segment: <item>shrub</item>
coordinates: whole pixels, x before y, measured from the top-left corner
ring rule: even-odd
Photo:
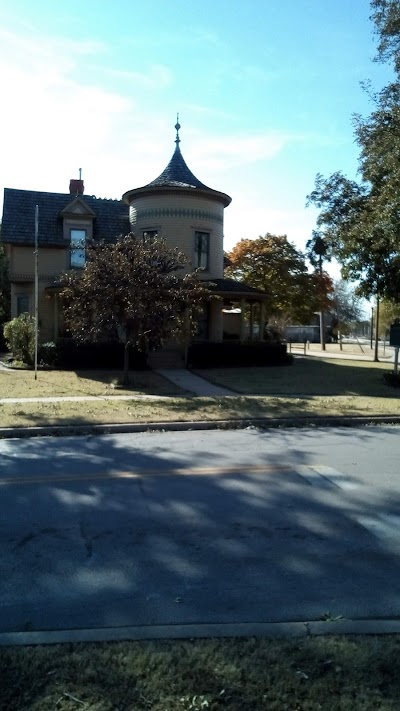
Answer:
[[[15,360],[21,361],[27,365],[32,366],[34,361],[35,347],[35,319],[27,314],[23,314],[18,317],[13,319],[4,325],[4,336],[7,346],[12,353]]]
[[[389,372],[384,373],[384,379],[388,385],[392,387],[399,388],[400,386],[400,372],[391,371]]]
[[[189,347],[188,356],[188,361],[189,367],[198,368],[265,366],[283,365],[292,363],[292,356],[288,355],[286,349],[286,344],[267,342],[249,343],[243,344],[230,342],[226,343],[205,343],[194,343]]]
[[[47,342],[39,345],[38,358],[39,364],[50,367],[55,367],[58,363],[58,356],[57,347],[54,342]]]
[[[7,350],[6,341],[5,342],[4,331],[4,326],[2,325],[0,325],[0,352],[3,352]]]
[[[111,341],[92,343],[77,343],[71,338],[57,339],[56,346],[56,362],[58,367],[69,370],[86,369],[122,369],[124,360],[124,346],[121,342]],[[131,348],[129,354],[129,368],[138,370],[146,368],[146,355],[136,349]]]

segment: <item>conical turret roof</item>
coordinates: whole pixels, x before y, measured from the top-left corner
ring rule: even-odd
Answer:
[[[185,191],[195,191],[223,203],[225,207],[229,205],[231,201],[231,197],[224,193],[217,191],[207,186],[203,183],[191,172],[184,159],[179,146],[180,142],[179,133],[180,125],[178,121],[175,126],[176,132],[176,148],[167,166],[157,178],[146,185],[126,192],[122,199],[129,204],[135,195],[142,195],[161,191],[163,189],[169,192],[174,190]]]
[[[175,150],[168,164],[162,173],[154,180],[144,187],[154,186],[159,187],[165,186],[170,187],[176,187],[199,188],[207,190],[210,190],[210,188],[197,179],[188,167],[180,150],[179,142],[177,142]]]

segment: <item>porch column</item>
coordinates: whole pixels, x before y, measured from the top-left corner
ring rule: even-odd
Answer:
[[[250,309],[249,331],[249,337],[250,341],[253,341],[254,335],[254,303],[252,300],[249,305]]]
[[[245,340],[245,310],[246,302],[243,298],[240,302],[241,315],[240,322],[240,341],[242,344]]]
[[[259,320],[259,340],[262,341],[264,340],[265,317],[265,303],[263,300],[261,303],[260,301]]]
[[[209,336],[209,340],[213,342],[221,342],[223,339],[223,312],[222,314],[223,302],[220,300],[212,300],[210,304],[210,313]]]
[[[53,337],[55,341],[58,337],[58,332],[59,324],[58,317],[59,319],[58,306],[58,294],[54,292],[53,299]]]

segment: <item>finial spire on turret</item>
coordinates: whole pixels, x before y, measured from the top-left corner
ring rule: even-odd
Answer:
[[[176,137],[175,142],[177,145],[178,146],[180,142],[179,133],[181,126],[179,123],[179,113],[177,113],[177,122],[175,125],[176,133]]]

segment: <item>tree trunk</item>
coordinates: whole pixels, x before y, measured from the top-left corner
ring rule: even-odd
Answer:
[[[122,385],[125,386],[129,386],[130,382],[129,375],[129,342],[125,342],[124,353],[124,365],[123,374]]]

